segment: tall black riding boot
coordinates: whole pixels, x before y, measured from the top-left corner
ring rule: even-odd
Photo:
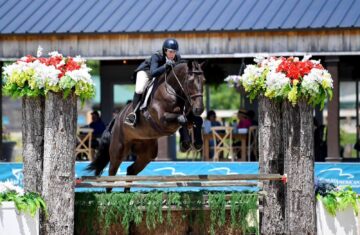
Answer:
[[[124,123],[133,127],[136,125],[137,118],[137,114],[136,113],[139,107],[138,106],[138,105],[141,100],[142,94],[139,94],[135,92],[134,95],[132,103],[133,111],[134,112],[129,113],[126,117]]]

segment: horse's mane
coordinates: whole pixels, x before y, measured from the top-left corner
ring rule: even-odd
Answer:
[[[186,61],[182,61],[178,63],[174,66],[174,71],[177,75],[177,72],[179,72],[179,70],[184,69],[185,66],[186,70],[188,66]],[[167,69],[167,71],[158,77],[158,82],[156,83],[161,84],[165,79],[165,74],[166,76],[170,76],[172,77],[173,75],[171,71],[171,69]]]

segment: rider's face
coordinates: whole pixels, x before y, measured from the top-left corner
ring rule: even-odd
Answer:
[[[176,53],[176,52],[177,51],[168,49],[164,52],[166,53],[166,57],[171,60],[174,60]]]

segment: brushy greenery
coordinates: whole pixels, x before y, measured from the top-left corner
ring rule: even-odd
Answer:
[[[167,192],[169,193],[154,191],[146,193],[98,193],[94,192],[76,193],[75,200],[75,217],[76,233],[80,233],[80,229],[87,228],[87,234],[99,234],[98,229],[101,229],[108,234],[112,224],[117,224],[120,222],[125,232],[128,232],[131,224],[139,225],[144,219],[149,230],[155,229],[157,226],[165,223],[169,226],[173,225],[171,212],[173,209],[182,210],[182,218],[187,220],[192,224],[199,224],[205,226],[204,206],[206,202],[203,195],[208,195],[208,204],[210,208],[210,230],[211,234],[215,234],[216,229],[222,228],[225,224],[227,220],[226,215],[226,206],[230,206],[230,220],[232,228],[236,229],[240,228],[245,232],[254,232],[258,235],[258,227],[257,214],[258,198],[257,194],[251,193],[233,192],[228,200],[224,192]],[[163,206],[167,206],[165,210],[163,213]],[[163,218],[166,212],[166,219]],[[94,227],[96,223],[98,227]]]
[[[0,207],[2,202],[9,202],[7,201],[14,202],[14,203],[18,211],[24,213],[29,213],[33,218],[38,210],[42,210],[45,214],[46,217],[47,215],[47,208],[45,203],[41,196],[39,194],[30,192],[23,195],[19,195],[18,193],[14,192],[10,191],[12,192],[0,193]]]
[[[357,203],[358,199],[359,201],[357,194],[353,190],[351,186],[347,186],[339,190],[333,190],[326,193],[325,195],[317,194],[317,199],[322,202],[325,208],[328,212],[330,214],[335,217],[336,213],[336,212],[345,210],[347,207],[351,206],[354,210],[356,215],[358,215],[358,211],[359,211]]]

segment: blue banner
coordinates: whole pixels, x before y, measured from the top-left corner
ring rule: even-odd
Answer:
[[[170,175],[203,175],[207,174],[218,175],[245,174],[258,174],[258,162],[151,162],[139,175],[149,176],[152,175],[159,175],[163,176]],[[352,186],[355,191],[360,194],[360,163],[315,163],[315,176],[317,180],[324,182],[332,183],[338,186],[343,186],[348,185]],[[17,185],[22,186],[23,174],[22,167],[22,163],[0,163],[0,181],[10,181]],[[90,175],[85,169],[90,162],[76,162],[76,171],[75,173],[77,178]],[[210,188],[214,190],[251,190],[254,188],[248,187],[223,187],[219,188]],[[117,173],[118,176],[126,175],[126,169],[132,162],[123,162]],[[199,190],[199,188],[176,188],[171,190],[184,191],[195,190]],[[108,167],[105,168],[103,176],[108,175]],[[84,191],[95,190],[93,189],[77,189],[77,191]],[[132,191],[141,190],[134,188]],[[102,191],[105,189],[96,189]]]

